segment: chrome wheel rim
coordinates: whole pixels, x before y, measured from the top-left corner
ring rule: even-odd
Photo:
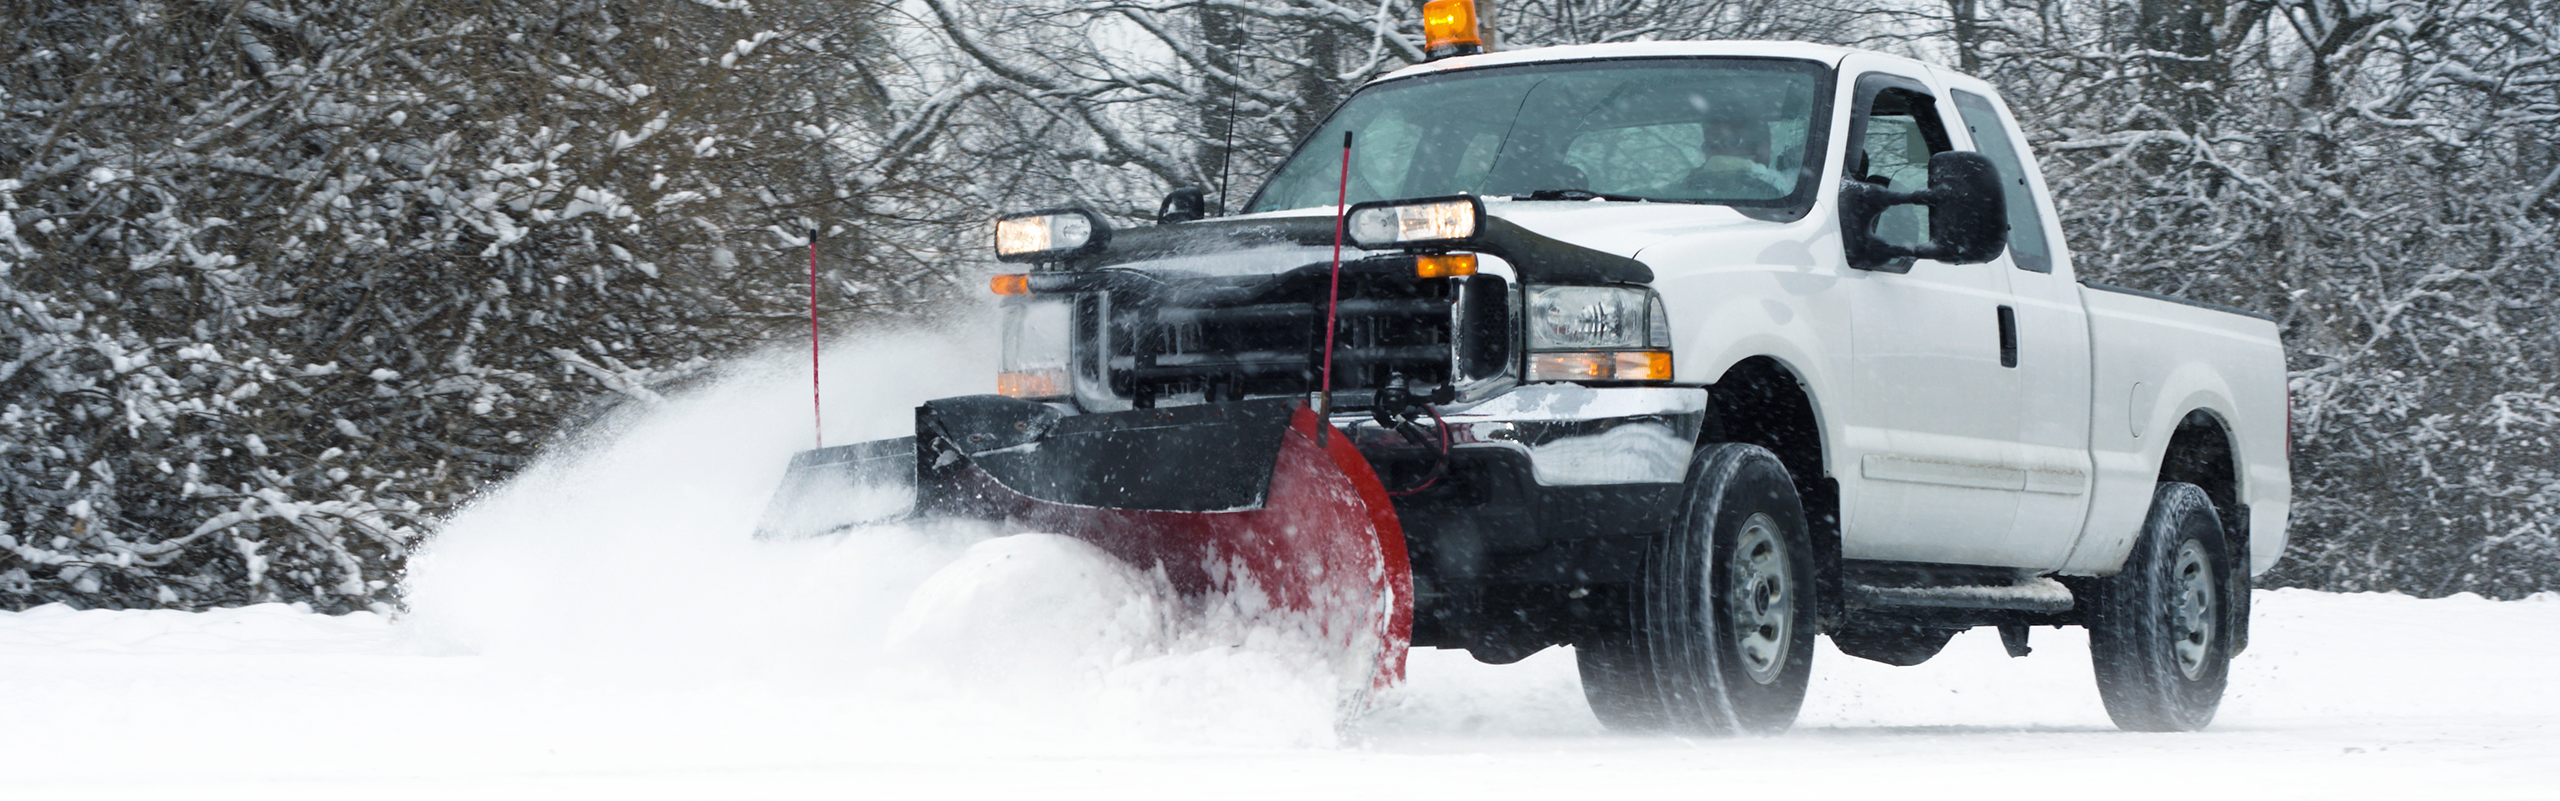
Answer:
[[[2208,558],[2202,543],[2191,539],[2182,543],[2174,560],[2169,582],[2173,593],[2170,614],[2172,650],[2180,671],[2189,681],[2201,679],[2205,672],[2215,631],[2214,612],[2217,600]]]
[[[1734,649],[1747,673],[1756,683],[1769,684],[1776,680],[1788,661],[1797,593],[1789,567],[1790,561],[1776,522],[1766,513],[1758,513],[1744,522],[1728,566],[1728,607]]]

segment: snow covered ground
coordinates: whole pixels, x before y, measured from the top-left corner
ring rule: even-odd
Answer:
[[[1989,632],[1965,634],[1932,663],[1899,669],[1821,651],[1805,716],[1784,738],[1723,740],[1615,736],[1601,730],[1581,700],[1570,653],[1557,648],[1513,666],[1481,666],[1459,652],[1416,652],[1408,685],[1392,705],[1341,725],[1322,666],[1255,633],[1188,623],[1140,578],[1058,542],[961,529],[880,529],[841,539],[757,544],[747,534],[789,451],[807,445],[805,374],[753,373],[608,429],[560,453],[450,522],[412,566],[406,615],[325,617],[273,605],[204,613],[76,611],[57,606],[0,615],[0,800],[132,798],[994,798],[1104,795],[1133,798],[1490,797],[1698,797],[2560,799],[2560,595],[2515,602],[2279,591],[2259,594],[2254,647],[2239,659],[2219,722],[2203,734],[2126,734],[2106,722],[2078,630],[2037,630],[2033,657],[2010,660]],[[906,346],[847,353],[830,365],[862,414],[831,416],[830,442],[901,433],[912,398],[975,390],[973,370],[892,387],[851,381],[941,354]]]
[[[2012,661],[1986,633],[1962,636],[1936,662],[1900,669],[1821,652],[1807,714],[1784,738],[1710,741],[1612,736],[1599,730],[1578,696],[1570,654],[1557,649],[1510,667],[1482,666],[1455,652],[1418,652],[1402,703],[1335,732],[1325,700],[1294,688],[1277,660],[1209,651],[1158,656],[1099,670],[1032,664],[943,682],[886,664],[766,663],[705,658],[695,631],[663,641],[664,652],[596,645],[514,656],[441,650],[408,624],[363,614],[335,619],[273,605],[205,613],[39,610],[0,614],[0,798],[993,798],[1102,792],[1137,798],[1403,797],[1443,791],[1497,797],[1713,792],[1722,797],[1972,798],[2056,794],[2079,798],[2530,799],[2560,796],[2560,692],[2551,687],[2560,653],[2560,598],[2510,602],[2280,591],[2260,594],[2257,645],[2241,658],[2220,721],[2203,734],[2116,733],[2099,708],[2077,632],[2039,631],[2036,655]],[[741,629],[772,632],[773,620],[737,620]]]

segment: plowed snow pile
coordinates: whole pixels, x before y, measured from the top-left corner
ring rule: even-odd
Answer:
[[[1452,652],[1416,651],[1408,687],[1389,707],[1338,725],[1332,681],[1311,657],[1260,633],[1200,625],[1152,577],[1068,539],[949,527],[878,528],[839,538],[764,544],[750,532],[790,453],[809,446],[806,372],[759,368],[618,422],[559,452],[455,518],[412,569],[409,615],[322,617],[279,604],[206,613],[74,611],[55,605],[0,617],[0,798],[1012,798],[1099,794],[1140,798],[1507,797],[2123,798],[2551,798],[2560,781],[2560,595],[2515,602],[2279,591],[2258,594],[2255,645],[2235,663],[2231,694],[2212,730],[2188,735],[2124,735],[2106,723],[2078,630],[2036,630],[2033,657],[2009,660],[1989,633],[1969,633],[1922,667],[1894,668],[1821,651],[1803,721],[1785,738],[1712,741],[1609,736],[1589,717],[1565,648],[1496,668]],[[983,389],[986,349],[912,341],[830,352],[828,443],[908,434],[915,401]]]

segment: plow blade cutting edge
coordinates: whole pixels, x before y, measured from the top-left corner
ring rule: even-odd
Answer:
[[[936,400],[917,408],[917,435],[799,453],[759,528],[759,538],[798,538],[906,519],[960,518],[995,521],[1009,531],[1055,533],[1082,539],[1141,569],[1158,570],[1187,598],[1215,598],[1259,624],[1297,632],[1322,644],[1350,691],[1377,691],[1400,683],[1411,630],[1411,576],[1403,536],[1383,486],[1347,437],[1297,400],[1272,399],[1070,416],[1044,404],[984,394]]]

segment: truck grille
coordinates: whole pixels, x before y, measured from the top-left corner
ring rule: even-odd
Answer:
[[[1102,341],[1084,372],[1106,382],[1112,394],[1143,408],[1162,402],[1210,401],[1305,394],[1316,387],[1321,364],[1329,269],[1319,264],[1275,277],[1130,286],[1127,281],[1081,306],[1085,342]],[[1501,278],[1414,279],[1408,258],[1381,265],[1370,261],[1343,265],[1332,380],[1337,407],[1365,407],[1376,390],[1400,374],[1418,391],[1500,373],[1506,352],[1488,352],[1484,339],[1498,346],[1507,340],[1507,315]],[[1504,336],[1479,331],[1492,323]]]

